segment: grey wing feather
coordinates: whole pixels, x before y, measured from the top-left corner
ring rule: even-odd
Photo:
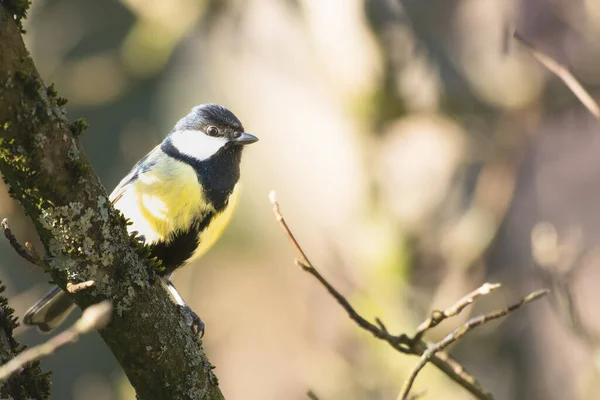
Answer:
[[[139,175],[148,171],[156,164],[158,155],[160,151],[160,145],[158,145],[149,153],[137,162],[129,173],[121,181],[109,196],[109,200],[114,204],[121,198],[130,185],[137,181]]]

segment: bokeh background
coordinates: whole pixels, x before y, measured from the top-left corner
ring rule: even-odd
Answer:
[[[469,333],[451,352],[499,399],[596,399],[600,397],[599,241],[600,237],[600,126],[559,80],[541,67],[510,36],[516,28],[526,39],[572,69],[596,98],[600,98],[600,3],[595,0],[135,0],[35,0],[27,20],[25,39],[42,77],[68,99],[69,118],[85,117],[91,126],[81,137],[90,160],[109,192],[132,165],[162,139],[178,119],[199,103],[214,102],[230,107],[261,141],[246,150],[243,162],[243,194],[237,214],[222,240],[200,261],[175,275],[175,285],[208,326],[204,343],[227,399],[305,399],[310,388],[322,399],[394,399],[416,359],[396,353],[353,324],[320,285],[292,264],[294,253],[274,221],[267,195],[274,188],[290,225],[316,265],[369,319],[379,315],[393,331],[411,333],[432,308],[443,308],[485,281],[502,282],[504,288],[428,335],[434,341],[471,315],[500,307],[533,289],[551,287],[553,294],[504,320]],[[42,361],[43,368],[53,370],[53,394],[56,399],[130,400],[135,397],[116,361],[96,333]],[[19,316],[47,289],[48,276],[18,258],[4,240],[0,242],[0,277]],[[414,386],[428,391],[428,399],[470,399],[468,393],[428,365]],[[3,188],[0,192],[0,216],[9,218],[19,239],[35,241],[35,230]],[[21,326],[17,338],[30,346],[47,339],[34,330]]]

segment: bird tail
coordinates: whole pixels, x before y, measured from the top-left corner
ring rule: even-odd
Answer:
[[[48,333],[55,329],[59,326],[75,307],[73,301],[59,287],[55,287],[43,297],[36,302],[25,314],[22,321],[27,325],[31,325],[36,326],[42,332]]]

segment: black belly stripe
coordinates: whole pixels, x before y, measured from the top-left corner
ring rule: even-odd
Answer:
[[[198,161],[182,153],[167,139],[161,144],[161,149],[165,154],[189,165],[194,169],[206,200],[216,211],[205,214],[188,230],[177,232],[170,242],[160,242],[150,246],[152,255],[162,260],[165,270],[160,275],[168,275],[181,266],[190,258],[198,246],[198,235],[207,228],[215,215],[223,211],[227,206],[231,195],[239,179],[240,173],[239,169],[240,165],[242,146],[225,146],[207,160]]]
[[[166,275],[170,274],[176,269],[184,264],[186,260],[190,258],[199,245],[198,236],[209,224],[215,214],[211,212],[205,215],[202,220],[196,223],[187,231],[180,231],[176,233],[171,241],[167,242],[159,242],[150,246],[151,254],[162,260],[165,270],[159,273],[162,275]]]

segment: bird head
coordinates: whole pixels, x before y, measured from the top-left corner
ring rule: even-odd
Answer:
[[[243,146],[254,143],[259,139],[255,136],[245,132],[242,124],[236,116],[225,107],[214,104],[205,104],[193,108],[190,113],[177,123],[167,138],[179,152],[198,161],[207,160],[219,152],[230,149],[234,151],[241,151]]]

